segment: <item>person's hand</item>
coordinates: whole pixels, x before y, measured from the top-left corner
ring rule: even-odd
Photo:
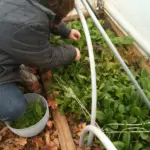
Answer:
[[[76,58],[73,60],[76,61],[76,62],[80,60],[81,56],[80,57],[80,52],[78,48],[75,48],[76,52]]]
[[[72,29],[70,34],[69,37],[71,39],[75,41],[80,40],[81,36],[80,32],[74,29]]]

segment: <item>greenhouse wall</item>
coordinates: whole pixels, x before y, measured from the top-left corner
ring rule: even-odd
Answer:
[[[104,8],[105,10],[109,15],[111,17],[130,35],[134,38],[136,42],[140,47],[143,51],[145,53],[150,56],[150,16],[150,11],[149,7],[150,5],[150,1],[148,0],[144,0],[144,2],[141,0],[104,0]]]

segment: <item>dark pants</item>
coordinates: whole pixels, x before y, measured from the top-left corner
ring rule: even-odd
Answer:
[[[9,83],[7,84],[0,84],[0,120],[5,121],[11,121],[19,119],[25,112],[26,110],[27,103],[25,99],[24,95],[20,90],[15,83]]]

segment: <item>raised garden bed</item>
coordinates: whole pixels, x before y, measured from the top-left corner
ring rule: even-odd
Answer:
[[[105,43],[104,38],[100,35],[98,31],[90,19],[87,20],[90,31],[95,53],[95,57],[97,76],[97,92],[98,96],[97,111],[97,122],[98,124],[108,136],[118,149],[119,150],[137,150],[141,149],[144,150],[148,150],[150,146],[150,140],[149,129],[150,125],[149,110],[145,105],[141,99],[135,88],[130,81],[128,77],[124,72],[121,66],[116,59]],[[63,40],[58,37],[54,37],[51,43],[56,44],[70,43],[80,48],[82,56],[81,61],[73,64],[68,67],[63,67],[53,71],[52,86],[53,84],[51,91],[59,91],[60,94],[56,95],[57,102],[60,111],[66,114],[72,114],[72,118],[76,120],[76,122],[88,122],[90,117],[87,112],[91,112],[91,87],[90,72],[88,54],[86,43],[83,31],[82,26],[79,21],[75,21],[70,23],[70,27],[78,29],[82,34],[82,39],[78,42],[73,42],[69,40]],[[149,99],[150,97],[150,77],[146,69],[142,69],[141,64],[141,60],[139,59],[133,60],[131,53],[125,46],[130,45],[134,42],[131,37],[125,37],[121,38],[116,36],[112,31],[106,28],[106,31],[112,41],[118,48],[120,53],[123,57],[130,68],[135,77],[140,84]],[[108,27],[102,19],[101,23],[104,27]],[[79,101],[83,104],[87,110],[83,109]]]

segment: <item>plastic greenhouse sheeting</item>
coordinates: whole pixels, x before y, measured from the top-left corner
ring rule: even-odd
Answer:
[[[104,7],[106,11],[122,28],[134,38],[137,43],[142,49],[144,51],[150,56],[150,15],[150,0],[143,0],[145,1],[139,0],[104,0]]]

